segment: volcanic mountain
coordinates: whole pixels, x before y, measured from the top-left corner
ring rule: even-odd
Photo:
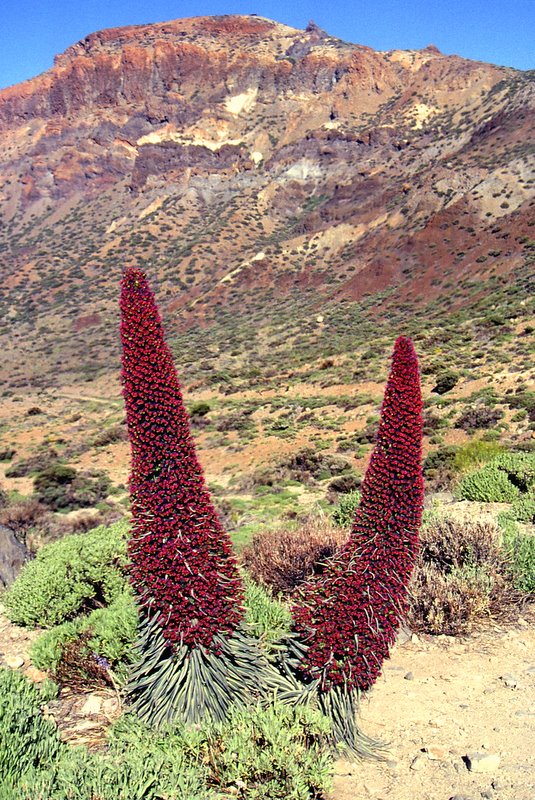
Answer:
[[[312,23],[303,31],[253,15],[197,18],[101,31],[68,48],[42,76],[0,91],[0,247],[2,311],[0,379],[14,386],[55,384],[77,375],[117,369],[117,292],[122,266],[143,266],[157,291],[171,337],[190,344],[190,360],[262,342],[265,349],[300,342],[307,332],[321,330],[324,344],[339,334],[340,308],[356,318],[409,321],[413,310],[466,308],[498,286],[512,286],[519,303],[532,273],[534,74],[444,55],[432,45],[422,50],[380,52],[336,39]]]

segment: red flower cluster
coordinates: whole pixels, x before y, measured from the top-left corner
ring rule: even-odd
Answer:
[[[130,484],[133,520],[133,533],[129,545],[130,577],[142,605],[150,608],[151,615],[160,612],[165,640],[172,645],[184,644],[210,646],[214,634],[234,631],[242,617],[242,588],[229,537],[223,529],[209,496],[190,432],[188,415],[183,403],[180,386],[170,351],[164,340],[164,332],[153,295],[141,270],[130,268],[124,272],[121,290],[121,337],[123,349],[122,379],[132,456]]]
[[[401,336],[395,343],[391,373],[386,387],[376,444],[362,487],[362,497],[348,542],[338,556],[331,561],[322,576],[305,584],[293,610],[295,628],[308,648],[300,667],[308,678],[319,678],[323,692],[338,685],[365,690],[375,682],[395,637],[397,628],[406,610],[408,585],[417,550],[423,503],[423,485],[421,465],[422,405],[417,357],[410,339]]]

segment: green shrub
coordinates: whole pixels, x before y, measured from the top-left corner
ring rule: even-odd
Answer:
[[[251,631],[255,638],[259,639],[268,654],[290,630],[292,623],[292,618],[288,609],[279,601],[274,598],[262,587],[252,581],[248,576],[244,574],[245,590],[245,622],[251,627]]]
[[[8,796],[9,800],[99,800],[160,800],[164,797],[174,800],[185,798],[193,800],[216,800],[217,795],[205,787],[209,776],[208,769],[200,763],[200,758],[195,755],[194,746],[198,734],[156,738],[152,732],[133,722],[129,726],[137,728],[137,736],[128,730],[128,723],[120,720],[108,754],[88,752],[85,748],[66,748],[55,762],[42,762],[40,770],[30,771],[18,784],[16,794]],[[128,732],[124,739],[121,738],[121,727],[126,728]]]
[[[37,473],[34,479],[34,486],[36,498],[42,503],[54,510],[76,509],[76,508],[93,506],[105,498],[110,491],[111,485],[107,476],[101,472],[79,473],[71,467],[56,463]]]
[[[198,401],[191,404],[189,411],[189,416],[193,419],[206,416],[211,410],[211,406],[206,402],[202,401]]]
[[[497,517],[497,521],[504,534],[512,535],[516,535],[520,532],[519,527],[516,521],[512,518],[510,510],[501,513]]]
[[[133,660],[133,649],[137,635],[138,616],[131,590],[127,589],[114,599],[108,607],[97,609],[88,615],[64,623],[42,633],[32,645],[30,655],[32,662],[40,669],[55,673],[59,665],[66,646],[80,638],[82,634],[90,633],[86,646],[88,654],[94,654],[107,660],[113,669],[118,671],[119,678],[125,678],[128,663]]]
[[[487,502],[513,502],[519,495],[519,489],[511,483],[506,473],[492,466],[487,466],[482,469],[465,476],[456,488],[455,493],[458,498],[472,501]]]
[[[12,794],[0,795],[3,800],[159,800],[165,797],[171,800],[217,800],[222,796],[205,787],[202,768],[188,763],[178,754],[174,754],[175,762],[153,753],[148,761],[144,754],[133,752],[124,757],[98,754],[79,748],[69,750],[60,761],[40,771],[33,771],[25,775]]]
[[[112,601],[108,607],[95,610],[89,614],[64,623],[42,633],[32,645],[30,653],[33,664],[39,668],[55,673],[60,663],[66,646],[83,638],[84,650],[88,656],[94,654],[106,659],[121,681],[126,678],[127,668],[133,657],[133,649],[137,636],[138,616],[131,591],[127,589]],[[269,653],[291,628],[291,615],[284,605],[275,599],[264,589],[245,576],[245,620],[254,636],[261,641],[264,649]],[[82,637],[89,632],[90,638]]]
[[[453,458],[453,467],[458,472],[466,472],[483,466],[503,452],[504,447],[495,442],[490,442],[479,439],[471,441],[466,444],[454,449]]]
[[[532,486],[535,486],[535,454],[522,452],[509,452],[499,456],[491,462],[492,466],[503,471],[507,474],[510,481],[522,492],[528,492]]]
[[[356,474],[350,473],[333,478],[329,483],[328,488],[329,493],[336,493],[341,496],[353,492],[358,491],[358,489],[361,484],[361,478]]]
[[[526,411],[529,419],[532,423],[535,421],[535,391],[521,391],[507,398],[507,403],[511,409],[522,409]]]
[[[535,524],[535,497],[531,495],[524,495],[517,499],[513,504],[510,512],[513,519],[519,522],[531,524]]]
[[[126,563],[126,537],[128,526],[121,520],[109,527],[101,526],[85,534],[73,535],[44,546],[38,553],[35,559],[24,566],[19,576],[3,599],[10,618],[14,623],[31,626],[50,627],[71,619],[77,615],[108,604],[121,594],[125,586],[124,567]]]
[[[240,796],[249,800],[305,800],[322,796],[329,790],[332,765],[331,757],[326,753],[324,742],[330,731],[329,721],[317,711],[303,705],[290,707],[277,704],[267,708],[237,709],[231,716],[228,723],[213,727],[207,734],[207,749],[214,757],[216,774],[222,786],[228,789],[233,786],[242,787]]]
[[[0,449],[0,461],[11,461],[16,454],[16,450],[10,447],[5,447]]]
[[[40,669],[55,672],[61,658],[65,645],[77,639],[81,631],[80,620],[66,622],[42,633],[32,644],[30,650],[30,657],[33,664]]]
[[[330,787],[332,761],[325,744],[330,730],[328,721],[318,712],[307,707],[291,707],[275,704],[270,707],[234,711],[227,723],[199,729],[178,727],[167,730],[164,735],[147,728],[131,715],[125,715],[110,730],[108,752],[89,752],[82,748],[64,748],[58,755],[40,763],[41,769],[30,770],[15,786],[14,793],[2,795],[4,800],[97,800],[179,800],[213,800],[228,796],[250,800],[307,800],[323,797]]]
[[[133,649],[137,636],[138,614],[131,590],[128,588],[116,597],[107,608],[98,609],[92,612],[87,619],[87,627],[85,622],[82,629],[91,632],[91,637],[88,642],[93,651],[105,658],[113,665],[123,662],[129,662],[134,658]]]
[[[39,688],[43,702],[46,703],[51,700],[55,699],[59,696],[60,689],[59,685],[51,679],[47,677],[39,684]]]
[[[286,476],[302,482],[311,479],[322,480],[353,471],[350,461],[343,457],[326,453],[316,452],[315,448],[305,447],[280,462],[279,468]]]
[[[335,524],[344,527],[349,527],[352,525],[356,511],[360,503],[361,497],[360,491],[354,490],[341,498],[339,503],[332,512],[332,517]]]
[[[457,384],[459,377],[455,372],[447,371],[437,375],[435,385],[431,391],[434,393],[442,395],[448,392]]]
[[[527,493],[535,483],[535,455],[531,453],[517,452],[501,453],[489,462],[481,469],[466,476],[456,488],[456,495],[462,499],[473,500],[484,502],[514,502],[523,493]]]
[[[48,763],[56,757],[60,749],[60,741],[54,725],[43,717],[40,708],[43,699],[39,690],[20,673],[12,670],[0,669],[0,797],[4,788],[15,784],[25,772],[42,763]]]
[[[43,470],[37,473],[34,480],[35,490],[45,490],[51,486],[57,486],[72,483],[78,472],[72,467],[60,463],[56,463],[49,466]]]
[[[535,536],[526,535],[509,531],[504,531],[504,547],[510,559],[510,566],[513,576],[514,587],[525,593],[531,593],[535,592]]]

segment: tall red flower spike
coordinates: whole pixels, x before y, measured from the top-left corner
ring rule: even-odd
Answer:
[[[242,587],[228,536],[222,527],[209,496],[190,432],[188,415],[183,402],[180,385],[153,295],[141,270],[129,267],[124,274],[121,287],[121,337],[123,349],[122,381],[132,456],[130,487],[134,530],[129,545],[130,577],[142,607],[149,609],[150,618],[158,614],[165,641],[174,648],[184,645],[210,647],[215,634],[232,632],[242,619]]]
[[[320,690],[325,692],[336,687],[366,690],[374,683],[394,641],[397,628],[406,610],[408,586],[417,551],[423,504],[423,485],[421,464],[422,406],[418,362],[412,342],[406,337],[399,337],[395,344],[391,371],[385,391],[375,448],[362,485],[362,496],[349,539],[339,555],[330,562],[322,576],[305,584],[293,610],[296,631],[307,650],[299,667],[307,678],[320,680]]]

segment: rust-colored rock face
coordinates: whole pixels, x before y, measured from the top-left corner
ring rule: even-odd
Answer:
[[[533,128],[533,87],[529,74],[441,54],[438,50],[378,52],[333,38],[313,24],[303,32],[254,15],[196,18],[96,32],[66,50],[47,73],[0,92],[0,259],[4,277],[3,296],[12,324],[36,324],[66,336],[74,362],[83,356],[87,339],[105,340],[112,307],[108,295],[123,264],[141,265],[166,285],[178,328],[210,324],[224,310],[239,316],[258,313],[268,301],[267,317],[282,304],[351,301],[398,284],[400,297],[426,302],[441,294],[449,272],[464,280],[509,273],[521,263],[531,198],[528,141]],[[88,326],[73,322],[86,314],[98,314],[99,324]],[[90,284],[92,309],[79,310]]]

